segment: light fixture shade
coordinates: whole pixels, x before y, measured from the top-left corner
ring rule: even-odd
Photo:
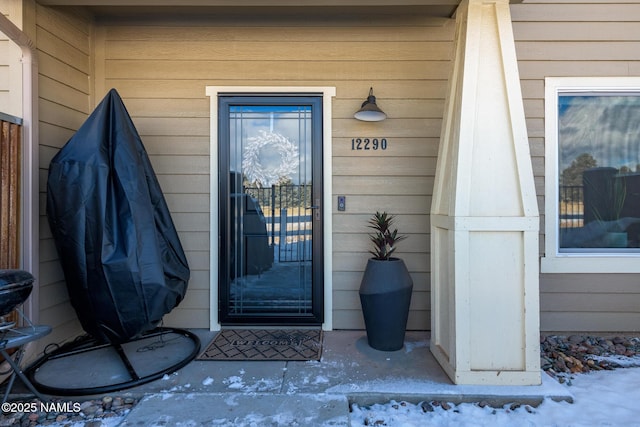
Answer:
[[[354,118],[363,121],[381,121],[387,118],[386,114],[376,105],[376,99],[373,95],[373,89],[371,88],[367,99],[362,105],[360,109],[354,114]]]

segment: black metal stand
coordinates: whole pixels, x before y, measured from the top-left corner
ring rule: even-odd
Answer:
[[[133,387],[156,380],[185,366],[200,353],[200,340],[195,334],[182,329],[162,327],[155,329],[125,343],[101,343],[90,337],[78,340],[61,347],[55,351],[47,354],[30,366],[26,371],[27,376],[37,389],[47,394],[65,396],[74,396],[106,393]],[[47,363],[60,359],[108,348],[113,348],[123,366],[124,366],[130,377],[128,381],[121,382],[114,384],[98,385],[91,387],[83,387],[77,388],[49,385],[39,382],[37,376],[38,371],[46,368]],[[157,337],[162,337],[169,334],[175,334],[183,336],[193,342],[193,351],[177,362],[149,374],[141,375],[137,372],[129,357],[124,350],[123,345]],[[89,369],[95,370],[95,366],[89,365]]]
[[[46,399],[40,394],[29,380],[24,374],[20,366],[24,355],[24,345],[48,335],[51,331],[51,327],[39,325],[5,330],[0,335],[0,353],[11,367],[12,371],[7,387],[1,403],[6,403],[17,376],[33,394],[42,401]],[[9,355],[6,351],[13,348],[17,349],[13,355]]]

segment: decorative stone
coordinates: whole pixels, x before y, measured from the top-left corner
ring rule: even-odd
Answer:
[[[433,412],[434,410],[433,406],[430,403],[426,402],[422,402],[420,405],[423,412],[427,413],[429,412]]]
[[[601,360],[594,360],[594,356],[608,356],[617,355],[629,357],[635,357],[640,351],[640,338],[618,337],[610,339],[588,336],[572,335],[568,337],[560,336],[547,336],[542,339],[540,345],[540,359],[542,369],[554,377],[560,375],[587,372],[594,370],[613,369],[617,366],[615,361],[609,359]]]
[[[112,407],[115,408],[119,408],[123,406],[123,400],[121,397],[117,397],[113,399],[112,403]]]
[[[113,398],[110,396],[104,396],[102,400],[102,405],[105,410],[107,410],[111,409],[113,401]]]

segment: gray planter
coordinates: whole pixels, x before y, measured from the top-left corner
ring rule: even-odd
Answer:
[[[366,327],[368,343],[372,348],[383,351],[394,351],[399,350],[403,347],[413,284],[411,277],[403,260],[395,258],[388,260],[381,260],[369,259],[363,276],[359,292]]]

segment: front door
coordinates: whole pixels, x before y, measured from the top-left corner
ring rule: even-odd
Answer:
[[[322,96],[264,95],[251,95],[220,95],[219,104],[220,238],[219,317],[222,324],[295,324],[318,325],[322,323],[323,304],[322,231]]]

